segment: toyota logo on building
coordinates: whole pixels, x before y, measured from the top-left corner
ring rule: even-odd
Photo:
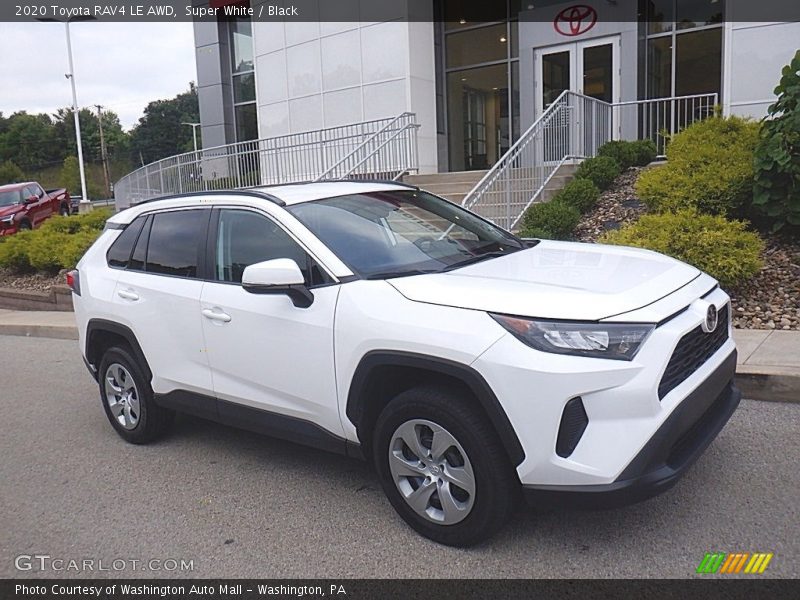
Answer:
[[[554,26],[556,31],[560,34],[566,36],[577,36],[587,32],[594,27],[597,21],[597,12],[593,7],[586,5],[574,5],[565,9],[558,13],[554,20]]]

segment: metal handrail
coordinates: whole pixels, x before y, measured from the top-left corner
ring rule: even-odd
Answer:
[[[365,140],[351,152],[329,168],[316,179],[318,181],[322,180],[357,153],[379,135],[390,128],[399,120],[408,117],[414,117],[413,113],[405,112],[394,118],[380,129]]]
[[[462,202],[463,206],[478,213],[509,230],[516,228],[525,212],[535,202],[542,201],[544,192],[548,184],[566,162],[595,156],[598,150],[605,142],[622,137],[623,133],[630,139],[652,139],[656,144],[658,156],[662,156],[668,138],[690,124],[713,114],[718,98],[717,94],[703,94],[610,103],[566,89],[545,110],[466,195]]]
[[[326,178],[355,157],[360,159],[346,171],[344,177],[364,179],[387,179],[418,171],[416,136],[418,127],[415,113],[405,112],[398,116],[335,127],[205,148],[168,157],[143,166],[120,179],[114,186],[117,208],[126,208],[129,204],[162,195],[222,189],[235,189]],[[404,124],[397,130],[398,121]]]

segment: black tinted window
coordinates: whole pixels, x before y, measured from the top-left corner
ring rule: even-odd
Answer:
[[[239,210],[221,210],[215,255],[215,280],[240,283],[245,267],[260,262],[280,258],[288,258],[294,260],[301,270],[308,285],[325,283],[328,279],[319,267],[295,241],[280,227],[270,219],[252,212]]]
[[[150,231],[145,271],[152,273],[184,277],[197,277],[200,249],[206,238],[206,227],[208,219],[208,210],[189,210],[154,214]]]
[[[152,217],[147,217],[142,231],[139,237],[128,265],[128,270],[135,270],[144,271],[145,263],[147,252],[147,246],[149,238],[149,233],[152,222]]]
[[[109,249],[107,253],[107,262],[110,267],[125,268],[128,266],[129,260],[135,243],[144,224],[146,217],[140,216],[127,226],[118,237]]]

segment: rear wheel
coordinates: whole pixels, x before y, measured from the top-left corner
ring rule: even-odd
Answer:
[[[154,402],[152,389],[142,370],[127,348],[117,346],[107,349],[101,361],[99,371],[99,387],[104,410],[111,424],[119,435],[128,442],[136,444],[145,444],[158,438],[168,429],[174,418],[174,412],[159,406]]]
[[[67,217],[71,215],[70,208],[65,205],[61,207],[60,211],[60,215],[63,216]]]
[[[389,403],[380,416],[376,425],[373,447],[373,457],[384,491],[395,509],[408,524],[421,534],[439,543],[456,546],[468,546],[483,541],[497,532],[512,514],[519,492],[518,480],[497,436],[482,413],[471,405],[470,400],[446,388],[422,387],[402,393]]]

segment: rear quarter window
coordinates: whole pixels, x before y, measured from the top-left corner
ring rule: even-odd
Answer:
[[[140,216],[128,225],[121,233],[109,249],[106,255],[108,267],[117,268],[128,268],[130,259],[133,248],[139,236],[146,219],[146,216]]]

